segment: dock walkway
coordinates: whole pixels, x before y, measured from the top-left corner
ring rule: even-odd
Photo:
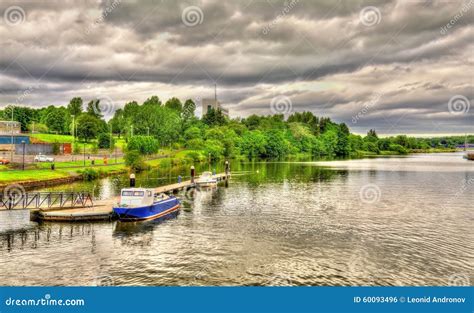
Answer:
[[[113,217],[113,205],[119,201],[119,197],[115,197],[110,199],[94,201],[93,205],[89,207],[75,208],[58,208],[40,209],[36,214],[41,220],[48,221],[65,221],[69,222],[78,221],[110,221]],[[172,193],[189,188],[194,188],[195,184],[190,181],[192,180],[187,180],[182,182],[158,187],[154,188],[156,193]],[[218,181],[222,181],[227,179],[231,176],[224,173],[220,173],[213,176]]]

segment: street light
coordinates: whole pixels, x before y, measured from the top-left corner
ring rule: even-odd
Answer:
[[[14,133],[13,129],[14,125],[14,108],[15,107],[11,106],[11,111],[12,109],[11,116],[11,161],[13,164],[13,155],[14,143],[14,139],[13,135]]]
[[[84,141],[83,148],[83,163],[84,167],[86,166],[85,151],[86,145]]]
[[[25,144],[26,144],[24,140],[21,141],[21,142],[23,150],[22,168],[23,172],[25,169]]]

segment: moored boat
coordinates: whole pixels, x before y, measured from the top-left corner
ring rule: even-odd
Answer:
[[[163,194],[155,194],[153,189],[143,188],[127,188],[121,190],[120,202],[113,208],[114,213],[117,215],[120,221],[137,221],[155,219],[167,216],[168,215],[177,212],[180,206],[180,202],[176,197]]]
[[[211,172],[203,172],[201,176],[196,180],[196,185],[199,187],[213,187],[217,185],[217,180]]]

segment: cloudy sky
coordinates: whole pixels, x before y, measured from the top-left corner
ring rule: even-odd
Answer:
[[[173,97],[199,99],[213,97],[216,82],[219,100],[230,110],[232,117],[243,117],[253,114],[290,113],[296,111],[308,111],[346,123],[355,133],[364,133],[371,127],[383,134],[455,134],[474,133],[474,0],[446,1],[339,1],[335,0],[237,1],[136,1],[126,0],[104,1],[2,1],[0,5],[0,108],[11,103],[38,107],[48,105],[65,105],[73,96],[80,96],[86,101],[97,97],[117,108],[132,100],[142,102],[151,95],[157,95],[163,100]]]

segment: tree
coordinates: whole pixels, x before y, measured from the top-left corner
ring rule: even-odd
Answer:
[[[149,98],[142,104],[145,106],[161,106],[162,104],[158,96],[153,96]]]
[[[158,141],[154,138],[151,136],[134,136],[129,139],[127,146],[127,150],[134,150],[146,155],[152,154],[158,152],[159,146]]]
[[[83,107],[82,109],[83,103],[83,101],[81,97],[75,97],[71,99],[69,104],[68,104],[67,108],[70,114],[75,116],[77,117],[82,113]]]
[[[63,133],[65,129],[64,120],[64,116],[62,112],[58,109],[55,109],[48,113],[45,120],[47,126],[50,131],[59,133]]]
[[[147,167],[144,161],[140,152],[136,150],[130,150],[125,153],[125,155],[124,160],[126,165],[130,167],[133,171],[139,172],[143,170]]]
[[[183,108],[182,109],[182,104],[181,102],[178,98],[174,97],[166,101],[165,106],[166,107],[173,110],[177,111],[177,112],[181,113]]]
[[[215,109],[211,107],[203,117],[202,119],[204,123],[210,126],[218,126],[226,124],[226,117],[225,117],[220,109]]]
[[[99,104],[100,104],[100,100],[99,99],[95,99],[90,101],[87,106],[87,113],[92,116],[98,118],[96,119],[100,119],[103,117]]]
[[[198,127],[194,126],[189,128],[184,132],[184,138],[187,140],[189,140],[201,138],[201,131]]]
[[[350,132],[346,124],[342,123],[343,124],[340,124],[337,130],[338,141],[334,151],[337,156],[345,156],[349,155],[350,151],[349,136]]]
[[[98,147],[102,149],[109,149],[114,146],[114,141],[112,137],[111,139],[111,134],[109,133],[100,133],[97,138]]]
[[[378,140],[378,136],[375,130],[376,129],[370,129],[367,134],[368,139],[372,140],[370,141],[374,141]]]
[[[184,121],[188,121],[190,119],[195,116],[195,112],[196,106],[193,100],[189,99],[187,99],[184,104],[182,111],[182,117]]]
[[[88,114],[81,114],[77,120],[77,136],[81,139],[87,141],[91,139],[96,138],[99,131],[99,124],[100,120],[98,120],[95,116]]]

